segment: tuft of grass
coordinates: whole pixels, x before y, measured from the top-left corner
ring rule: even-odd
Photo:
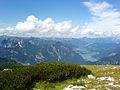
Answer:
[[[85,85],[83,81],[82,83],[83,76],[82,78],[77,78],[79,79],[74,78],[63,81],[54,83],[50,82],[42,81],[44,82],[36,82],[34,85],[34,90],[38,89],[43,90],[61,90],[70,85],[81,86],[81,85],[84,86]],[[84,76],[84,78],[85,78],[85,77]]]
[[[37,89],[44,90],[51,90],[55,88],[55,83],[51,83],[44,81],[40,82],[39,82],[35,84],[35,88]]]

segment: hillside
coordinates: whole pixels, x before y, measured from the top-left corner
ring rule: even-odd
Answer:
[[[7,68],[14,65],[19,64],[21,63],[19,63],[15,60],[4,58],[0,58],[0,68]]]
[[[109,54],[110,55],[106,55],[108,56],[102,58],[96,62],[94,63],[99,64],[107,64],[112,65],[110,64],[116,65],[120,65],[120,47],[118,45],[118,47],[112,50]]]
[[[12,67],[8,69],[4,69],[1,71],[0,72],[0,79],[3,79],[0,82],[0,90],[9,90],[7,89],[12,90],[32,90],[33,86],[34,88],[34,83],[40,81],[44,81],[52,83],[61,82],[68,79],[84,77],[88,75],[89,74],[91,74],[91,71],[85,68],[80,66],[81,65],[72,64],[56,63],[39,63],[41,64],[27,65],[17,65]]]
[[[94,63],[99,64],[102,65],[100,64],[108,65],[106,64],[111,65],[111,64],[114,65],[120,65],[120,53],[118,53],[112,56],[109,56],[101,59],[98,61]]]
[[[59,41],[70,47],[79,54],[87,61],[98,61],[98,60],[107,56],[111,55],[111,54],[114,50],[117,51],[116,47],[117,49],[120,45],[120,40],[118,39],[107,37],[105,38],[82,38],[74,39],[76,38],[70,39],[56,39]]]
[[[119,45],[120,47],[120,41],[119,39],[111,38],[43,38],[25,37],[20,37],[4,36],[0,36],[0,57],[2,58],[6,58],[14,60],[16,60],[22,64],[32,64],[42,62],[61,62],[70,63],[89,64],[120,64],[120,51]]]
[[[85,63],[85,60],[77,53],[71,48],[65,45],[60,42],[47,39],[43,38],[45,39],[35,38],[24,38],[20,37],[22,38],[14,37],[8,37],[4,36],[6,37],[1,37],[0,40],[0,57],[13,59],[18,60],[18,62],[25,64],[31,64],[39,62],[57,62],[74,63]]]
[[[93,75],[89,75],[86,77],[84,77],[76,79],[72,78],[74,79],[69,79],[63,82],[54,83],[42,82],[37,82],[34,87],[34,90],[39,90],[37,89],[46,90],[44,89],[51,90],[120,90],[120,76],[119,78],[120,72],[120,66],[116,66],[108,65],[110,66],[102,65],[83,65],[83,66],[92,71]]]

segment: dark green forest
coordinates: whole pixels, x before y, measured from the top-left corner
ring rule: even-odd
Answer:
[[[66,64],[59,62],[61,63],[56,63],[56,62],[54,63],[42,63],[30,65],[16,65],[9,67],[9,69],[7,70],[1,69],[0,74],[0,90],[30,90],[34,87],[34,83],[40,81],[44,81],[56,83],[54,82],[60,82],[64,80],[66,80],[72,78],[79,78],[87,75],[91,73],[92,72],[87,69],[76,64]]]

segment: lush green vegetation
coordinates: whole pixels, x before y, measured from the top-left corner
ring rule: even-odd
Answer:
[[[92,72],[94,75],[95,79],[93,79],[85,77],[78,78],[76,79],[77,78],[68,79],[64,81],[55,83],[43,81],[39,82],[36,82],[34,85],[34,90],[39,90],[37,89],[44,90],[62,90],[70,85],[79,86],[83,86],[86,88],[81,90],[91,90],[89,89],[94,90],[120,90],[120,66],[110,65],[82,65],[82,66],[87,68],[92,71]],[[98,80],[98,78],[102,78],[100,77],[109,77],[109,80]],[[110,78],[113,78],[113,81],[110,80]]]
[[[69,85],[75,85],[79,86],[84,85],[84,81],[83,83],[82,80],[79,79],[83,79],[87,77],[82,77],[80,78],[74,78],[65,80],[61,82],[57,82],[55,83],[43,81],[39,82],[36,82],[34,86],[34,90],[39,90],[37,89],[44,90],[63,90],[63,88],[67,87]],[[79,82],[78,83],[78,81],[79,81]]]
[[[11,70],[3,71],[5,70],[1,71],[0,72],[0,90],[29,90],[33,88],[34,82],[42,81],[50,83],[54,83],[62,81],[73,78],[79,78],[87,75],[91,73],[91,71],[89,71],[89,70],[85,68],[80,66],[81,65],[72,64],[56,63],[39,63],[41,64],[29,65],[23,65],[25,66],[21,65],[13,66],[9,69]]]
[[[13,65],[20,64],[15,60],[5,58],[1,58],[0,56],[0,68],[7,68]]]

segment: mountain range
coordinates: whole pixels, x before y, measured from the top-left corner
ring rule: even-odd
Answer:
[[[21,63],[25,64],[29,64],[41,62],[58,62],[75,63],[85,63],[85,60],[77,53],[71,48],[65,45],[58,41],[54,40],[47,39],[43,38],[45,39],[33,38],[27,38],[11,37],[0,37],[1,41],[0,39],[0,57],[5,58],[15,59],[16,60]]]
[[[0,57],[2,58],[6,58],[11,60],[15,60],[19,63],[24,64],[31,64],[41,62],[61,62],[70,63],[89,64],[120,64],[120,40],[118,39],[109,37],[105,38],[47,38],[41,37],[43,38],[25,37],[20,37],[4,36],[0,36]]]

